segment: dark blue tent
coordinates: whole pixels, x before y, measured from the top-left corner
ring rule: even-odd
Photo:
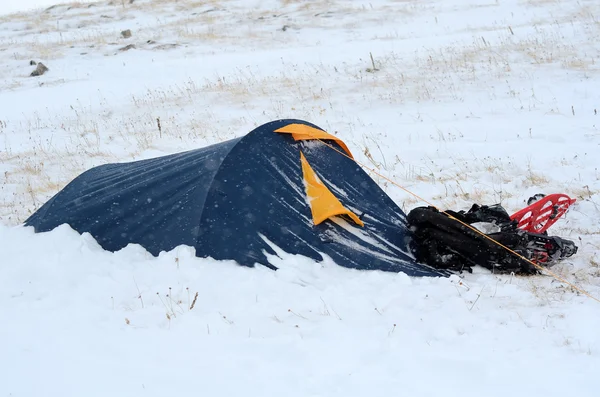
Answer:
[[[36,232],[45,232],[65,223],[81,233],[89,232],[105,250],[117,251],[132,243],[139,244],[155,256],[183,244],[194,247],[197,256],[234,261],[249,267],[257,263],[273,268],[264,252],[275,255],[270,243],[289,253],[302,255],[320,261],[327,255],[339,265],[352,268],[403,272],[412,276],[439,276],[445,274],[415,262],[409,250],[410,236],[404,213],[351,158],[342,154],[343,143],[332,140],[324,141],[340,151],[334,150],[319,140],[295,140],[293,136],[274,131],[291,124],[320,128],[301,120],[279,120],[262,125],[245,136],[203,148],[157,158],[127,163],[107,164],[90,169],[76,178],[47,202],[25,222],[25,226],[33,226]],[[311,207],[307,199],[300,158],[302,153],[318,176],[343,205],[359,216],[364,225],[357,225],[344,215],[315,224],[311,215]]]

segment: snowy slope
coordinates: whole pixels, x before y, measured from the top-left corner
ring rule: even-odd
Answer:
[[[279,272],[199,259],[185,246],[155,258],[135,245],[115,254],[102,251],[88,234],[81,236],[65,226],[38,236],[19,223],[74,177],[93,165],[152,157],[198,147],[245,134],[264,122],[286,117],[303,118],[343,138],[359,161],[441,208],[468,209],[472,203],[501,203],[513,213],[534,193],[564,192],[579,200],[569,213],[549,231],[577,242],[580,252],[551,270],[599,298],[600,294],[600,137],[597,111],[600,106],[599,3],[590,0],[354,1],[109,1],[52,7],[42,1],[0,4],[0,325],[0,396],[157,396],[199,393],[208,395],[377,396],[401,393],[410,396],[448,396],[565,395],[596,396],[600,383],[595,370],[600,364],[600,304],[548,276],[518,277],[492,275],[484,269],[449,279],[411,279],[401,274],[350,271],[329,262],[318,264],[282,253]],[[371,175],[406,211],[424,203],[375,174]],[[43,62],[50,71],[32,78],[30,61]],[[39,6],[40,10],[13,15],[7,13]],[[131,38],[120,36],[128,28]]]

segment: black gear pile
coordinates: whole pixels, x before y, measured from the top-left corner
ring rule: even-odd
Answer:
[[[574,255],[578,249],[574,242],[555,236],[548,236],[546,232],[542,234],[528,232],[517,228],[517,221],[512,221],[504,208],[498,204],[489,206],[474,204],[470,210],[457,212],[448,210],[443,213],[432,207],[417,207],[408,214],[408,221],[414,234],[414,238],[411,250],[418,261],[439,269],[472,272],[472,266],[479,265],[498,273],[534,274],[538,273],[538,269],[530,263],[456,220],[457,219],[469,225],[480,223],[493,225],[497,230],[490,233],[485,233],[488,237],[509,248],[525,258],[541,266],[549,266],[558,260]]]

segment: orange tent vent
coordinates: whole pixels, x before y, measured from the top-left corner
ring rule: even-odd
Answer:
[[[338,143],[351,158],[353,158],[352,154],[344,142],[340,139],[324,131],[310,126],[305,124],[290,124],[275,130],[275,132],[282,133],[287,133],[291,134],[295,141],[302,140],[320,139],[323,140],[333,140]]]
[[[301,162],[305,184],[306,192],[310,205],[314,223],[317,225],[329,218],[338,215],[348,215],[357,225],[365,226],[356,214],[344,207],[340,201],[335,196],[322,182],[309,164],[301,151]]]

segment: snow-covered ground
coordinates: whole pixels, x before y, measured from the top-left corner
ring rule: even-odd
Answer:
[[[0,6],[0,15],[5,15],[15,13],[23,13],[33,11],[41,11],[50,7],[57,5],[57,0],[2,0],[2,4]],[[69,3],[69,5],[82,5],[91,3],[95,0],[77,0],[79,1],[68,2],[62,1],[61,4]],[[131,0],[126,0],[127,4]]]
[[[1,3],[0,9],[0,82],[0,396],[130,396],[201,395],[378,396],[397,394],[412,396],[532,396],[598,396],[600,355],[600,304],[548,276],[517,277],[493,275],[484,270],[447,279],[411,279],[402,274],[358,271],[284,255],[277,272],[196,258],[186,246],[154,258],[135,245],[115,254],[103,251],[88,235],[81,236],[66,226],[42,235],[18,224],[80,172],[102,163],[147,158],[198,147],[242,135],[264,122],[287,117],[306,119],[343,138],[359,161],[442,208],[467,209],[474,203],[501,203],[513,213],[534,193],[565,192],[579,201],[549,232],[576,241],[580,251],[551,270],[599,298],[600,294],[600,114],[600,4],[594,0],[269,1],[117,0],[88,4],[83,2],[49,8],[46,0]],[[375,174],[371,176],[407,211],[424,203]],[[32,60],[50,68],[44,76],[30,77]],[[120,34],[130,28],[130,39]]]

